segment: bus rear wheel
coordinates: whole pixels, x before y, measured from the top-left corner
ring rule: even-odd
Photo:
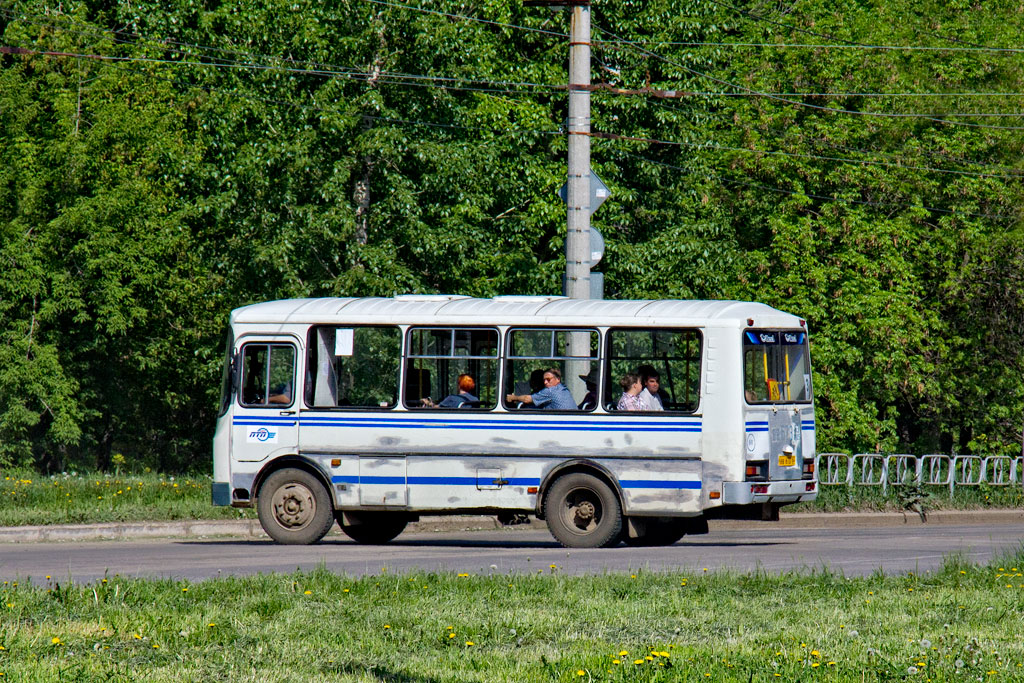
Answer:
[[[359,523],[349,524],[345,523],[343,514],[339,511],[334,513],[339,525],[344,533],[357,543],[374,545],[387,543],[395,538],[404,530],[408,523],[408,518],[400,513],[378,512],[345,513],[348,518]]]
[[[262,527],[273,540],[280,544],[301,545],[316,543],[324,537],[333,523],[333,506],[328,492],[322,483],[313,475],[301,469],[289,468],[272,473],[260,487],[257,499],[258,516]]]
[[[545,497],[544,512],[550,532],[563,546],[573,548],[593,548],[614,546],[619,542],[622,525],[622,516],[619,502],[613,490],[599,478],[585,473],[570,473],[556,480]]]

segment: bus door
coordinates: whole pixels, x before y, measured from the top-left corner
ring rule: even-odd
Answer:
[[[280,338],[245,338],[237,356],[240,360],[237,398],[232,421],[232,442],[235,459],[241,461],[262,461],[268,458],[297,452],[298,439],[298,405],[296,397],[296,345],[292,337]]]

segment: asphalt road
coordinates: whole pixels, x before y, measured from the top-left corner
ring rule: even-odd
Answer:
[[[569,574],[644,571],[762,570],[772,572],[828,568],[848,576],[860,576],[882,571],[886,573],[923,572],[940,567],[944,557],[957,552],[973,563],[986,563],[994,557],[1024,551],[1024,526],[1020,522],[840,528],[788,528],[760,522],[714,530],[707,536],[688,537],[667,548],[618,548],[594,550],[568,550],[557,545],[546,530],[531,528],[404,534],[385,546],[361,546],[335,535],[314,546],[280,546],[263,539],[149,539],[122,541],[16,543],[0,545],[0,579],[42,582],[47,574],[57,581],[89,582],[110,574],[197,580],[220,576],[308,570],[321,566],[335,572],[354,576],[379,573],[384,567],[390,572],[536,573],[557,565],[558,571]]]

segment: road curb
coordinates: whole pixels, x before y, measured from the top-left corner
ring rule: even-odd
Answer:
[[[230,537],[253,540],[264,540],[268,538],[256,519],[248,520],[189,520],[162,522],[138,522],[0,527],[0,543],[35,543],[158,538],[187,538]],[[960,511],[931,511],[924,522],[917,513],[886,512],[868,513],[781,513],[779,522],[767,522],[732,520],[709,520],[709,526],[712,533],[717,529],[733,529],[767,524],[774,527],[799,529],[888,527],[897,526],[920,527],[930,525],[955,525],[1024,523],[1024,509]],[[494,516],[461,516],[425,516],[407,527],[406,534],[511,529],[545,529],[545,522],[531,518],[527,524],[504,528]],[[329,535],[340,535],[341,531],[334,527]]]

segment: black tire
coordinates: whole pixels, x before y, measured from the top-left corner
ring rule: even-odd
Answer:
[[[691,522],[685,519],[661,520],[653,519],[644,521],[645,529],[643,535],[634,539],[623,533],[623,540],[626,545],[633,547],[643,547],[666,546],[674,544],[682,538],[690,528]]]
[[[301,469],[287,468],[273,473],[261,484],[257,498],[257,509],[261,526],[277,543],[291,545],[303,545],[316,543],[326,535],[334,521],[333,506],[328,490],[315,476]]]
[[[359,524],[344,524],[342,512],[337,512],[335,516],[342,531],[357,543],[374,545],[387,543],[399,535],[406,527],[408,523],[408,518],[400,513],[382,512],[368,512],[346,513],[351,519],[358,520]]]
[[[616,494],[606,483],[594,476],[583,473],[570,473],[557,479],[546,494],[544,502],[544,513],[550,532],[563,546],[573,548],[587,548],[610,547],[619,543],[622,526],[621,508]]]

